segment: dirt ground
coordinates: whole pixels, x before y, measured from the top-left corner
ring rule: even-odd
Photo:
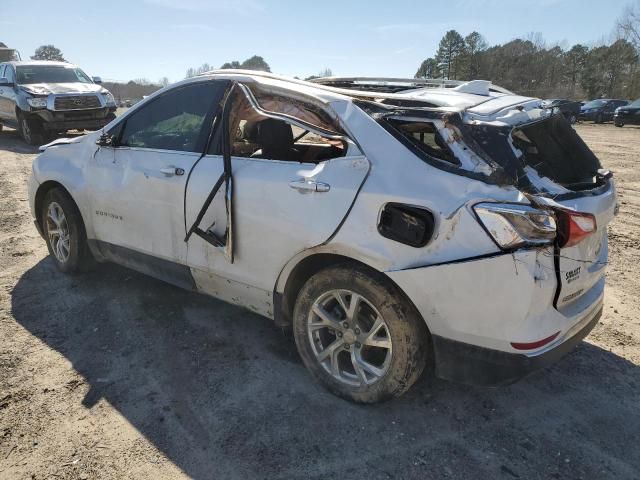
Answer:
[[[425,376],[405,397],[381,405],[359,406],[340,400],[313,383],[297,355],[292,341],[265,319],[236,307],[173,287],[116,266],[104,265],[91,274],[69,278],[55,270],[28,212],[26,182],[36,150],[23,144],[12,129],[0,134],[0,479],[279,479],[336,478],[401,479],[458,478],[550,479],[640,478],[640,128],[585,125],[576,128],[609,169],[614,170],[622,209],[609,231],[611,259],[604,317],[588,339],[558,364],[507,388],[487,389],[461,386]]]

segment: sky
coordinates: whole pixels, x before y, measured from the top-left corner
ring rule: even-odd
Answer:
[[[100,2],[72,0],[0,0],[0,41],[19,50],[25,60],[42,44],[52,44],[61,49],[66,59],[80,66],[90,75],[120,81],[141,78],[156,81],[165,76],[174,82],[183,78],[187,69],[206,63],[216,67],[233,60],[241,61],[254,55],[262,55],[276,74],[305,77],[330,68],[334,75],[355,76],[413,77],[422,60],[433,55],[442,36],[447,30],[457,29],[463,36],[475,30],[480,32],[491,45],[505,42],[538,31],[548,43],[569,47],[577,42],[591,45],[608,38],[627,0],[385,0],[279,0],[110,0]]]

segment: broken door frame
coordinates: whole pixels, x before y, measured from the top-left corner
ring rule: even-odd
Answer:
[[[245,85],[237,82],[233,82],[224,100],[222,110],[222,137],[223,171],[211,190],[192,225],[188,231],[184,240],[187,243],[193,233],[216,248],[224,248],[225,257],[232,263],[234,262],[234,238],[233,221],[234,217],[233,200],[233,179],[231,159],[231,150],[229,130],[229,116],[233,102],[235,89],[239,89],[245,96],[252,108],[262,116],[279,120],[295,125],[304,130],[332,140],[337,140],[346,144],[346,137],[338,133],[312,124],[287,114],[274,112],[263,109],[259,104],[252,91]],[[225,188],[225,201],[227,226],[224,237],[217,236],[213,231],[200,229],[200,223],[224,182]],[[215,127],[213,127],[204,155],[205,156],[215,135]]]

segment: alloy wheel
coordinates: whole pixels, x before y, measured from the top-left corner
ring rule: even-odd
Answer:
[[[350,290],[341,289],[327,292],[315,300],[307,319],[307,331],[312,349],[318,363],[335,379],[350,386],[360,387],[372,385],[384,377],[391,363],[392,351],[392,341],[389,329],[380,313],[366,298]]]
[[[68,224],[63,210],[59,204],[55,202],[51,202],[47,210],[47,232],[51,248],[56,258],[59,262],[64,263],[69,259],[70,249],[70,236]]]

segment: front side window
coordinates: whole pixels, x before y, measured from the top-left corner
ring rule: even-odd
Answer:
[[[11,65],[6,65],[6,67],[3,75],[0,75],[1,78],[3,76],[6,77],[9,83],[14,83],[15,81],[15,77]]]
[[[174,89],[162,95],[132,114],[126,119],[118,142],[118,146],[192,152],[202,152],[211,123],[207,119],[214,106],[218,104],[226,88],[226,82],[203,82]]]
[[[48,83],[93,83],[86,73],[77,67],[63,66],[35,65],[22,65],[17,67],[17,83],[23,85],[27,84]]]
[[[585,109],[598,108],[604,107],[607,103],[607,101],[605,100],[593,100],[591,101],[586,103],[584,106]]]

